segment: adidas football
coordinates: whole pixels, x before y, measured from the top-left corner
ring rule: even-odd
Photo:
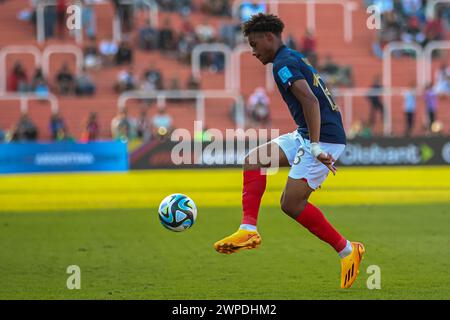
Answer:
[[[195,223],[197,216],[197,209],[192,199],[185,195],[177,193],[170,195],[163,199],[160,204],[158,212],[160,221],[163,226],[172,231],[178,232],[183,231],[190,228]]]

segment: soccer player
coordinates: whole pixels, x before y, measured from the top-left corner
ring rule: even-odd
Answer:
[[[361,243],[348,241],[329,223],[320,210],[308,201],[309,196],[323,183],[329,172],[336,173],[334,163],[345,149],[346,140],[341,115],[328,89],[318,73],[302,54],[285,46],[281,36],[284,26],[283,22],[275,15],[259,13],[243,24],[243,32],[252,48],[252,54],[264,65],[273,62],[273,74],[279,91],[287,105],[292,116],[298,127],[294,132],[283,135],[253,150],[246,156],[244,165],[242,198],[243,212],[242,224],[237,232],[215,243],[214,247],[218,252],[228,254],[242,250],[256,248],[261,244],[261,237],[257,230],[257,221],[260,203],[266,187],[266,176],[261,169],[270,165],[264,165],[258,155],[262,151],[275,158],[279,166],[291,166],[287,182],[281,197],[281,209],[316,236],[333,247],[341,259],[341,288],[349,288],[354,282],[357,276],[360,263],[365,250]],[[251,159],[257,159],[256,163],[252,163]]]

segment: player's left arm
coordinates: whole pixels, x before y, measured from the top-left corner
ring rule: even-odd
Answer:
[[[316,158],[329,168],[332,173],[335,174],[337,170],[334,166],[335,159],[329,154],[327,154],[321,150],[319,144],[321,120],[319,101],[310,88],[306,80],[300,79],[292,83],[290,87],[291,92],[295,96],[302,106],[309,133],[312,149],[311,151]]]

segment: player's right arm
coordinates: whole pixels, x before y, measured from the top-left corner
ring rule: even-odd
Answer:
[[[318,151],[316,155],[313,149],[316,146],[320,148],[318,144],[319,142],[321,121],[320,110],[320,106],[318,100],[305,79],[295,81],[291,86],[290,89],[292,93],[302,105],[303,111],[308,128],[312,148],[312,152],[314,156],[326,166],[328,167],[330,171],[334,174],[336,173],[336,169],[333,164],[335,161],[331,155]]]
[[[296,81],[291,85],[290,90],[300,103],[302,105],[303,111],[308,128],[309,135],[311,143],[318,143],[320,136],[320,129],[321,121],[319,101],[313,93],[308,84],[306,80],[301,79]]]
[[[319,101],[312,91],[300,69],[297,61],[289,59],[289,60],[274,65],[274,73],[285,90],[290,90],[291,92],[301,104],[307,125],[311,143],[311,153],[328,168],[334,174],[336,173],[336,169],[333,164],[335,160],[332,157],[332,156],[321,151],[319,144],[321,121],[320,108]]]

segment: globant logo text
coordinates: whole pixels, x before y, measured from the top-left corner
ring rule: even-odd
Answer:
[[[358,144],[348,144],[339,160],[344,165],[361,165],[384,164],[392,165],[401,164],[418,164],[422,162],[421,150],[418,146],[411,144],[407,146],[397,147],[381,147],[375,143],[369,147],[365,147]]]

